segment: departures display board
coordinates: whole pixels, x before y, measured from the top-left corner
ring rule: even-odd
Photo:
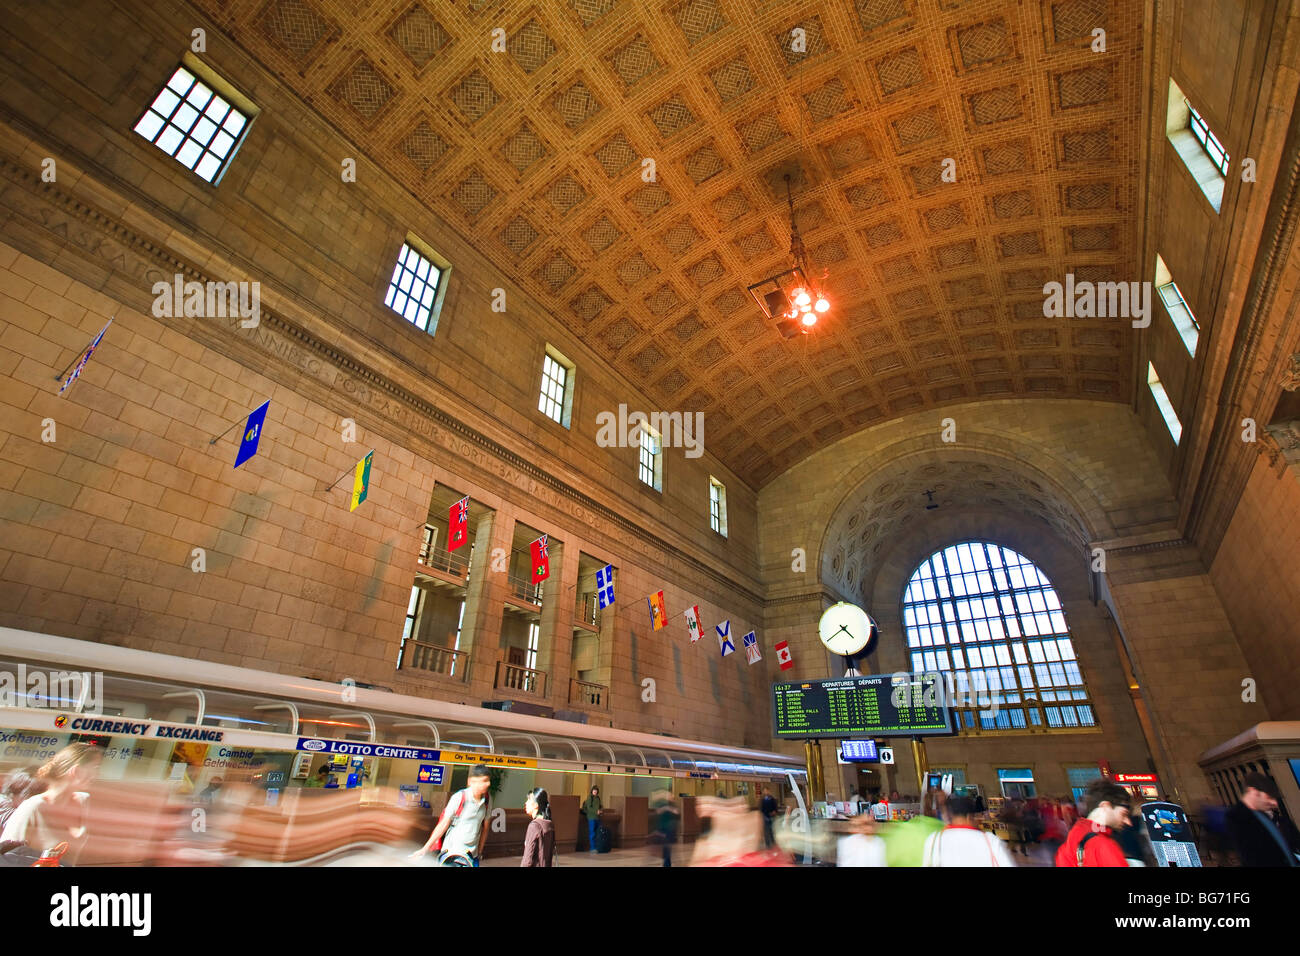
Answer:
[[[773,686],[774,735],[780,738],[829,738],[858,736],[893,737],[953,734],[952,712],[945,704],[944,683],[934,675],[897,675],[883,674],[823,680],[778,683]]]

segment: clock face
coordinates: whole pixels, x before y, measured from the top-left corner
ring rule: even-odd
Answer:
[[[824,646],[834,654],[847,657],[857,655],[867,647],[872,638],[875,626],[873,621],[860,607],[842,601],[826,609],[819,622],[819,636]]]

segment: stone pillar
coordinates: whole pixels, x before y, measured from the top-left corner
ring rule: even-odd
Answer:
[[[503,512],[485,514],[478,522],[467,590],[465,614],[461,631],[461,649],[470,653],[468,689],[473,696],[485,698],[491,697],[497,662],[500,657],[500,642],[503,603],[507,592],[507,574],[495,569],[493,551],[502,547],[508,557],[514,520]]]
[[[1194,546],[1180,539],[1107,547],[1105,584],[1148,708],[1159,753],[1154,755],[1163,769],[1161,785],[1174,801],[1190,807],[1216,798],[1197,760],[1200,754],[1268,718],[1265,704],[1242,701],[1242,679],[1250,672],[1219,598]]]
[[[562,709],[567,708],[573,634],[572,619],[574,611],[578,572],[577,549],[551,539],[548,546],[550,575],[545,583],[539,635],[538,668],[547,674],[547,699],[552,707]]]

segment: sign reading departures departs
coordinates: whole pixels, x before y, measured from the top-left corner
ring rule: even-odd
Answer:
[[[773,684],[773,709],[776,737],[801,739],[861,736],[888,737],[892,736],[949,735],[953,733],[952,712],[944,703],[944,685],[933,676],[886,674]]]

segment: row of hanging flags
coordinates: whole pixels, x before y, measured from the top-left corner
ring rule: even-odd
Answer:
[[[267,400],[251,412],[246,421],[234,466],[239,467],[257,454],[270,401]],[[468,500],[467,495],[450,506],[448,550],[455,550],[467,542]],[[353,482],[349,510],[354,511],[367,498],[372,463],[375,452],[371,450],[353,468]],[[544,534],[530,544],[531,583],[539,583],[550,576],[548,536]],[[77,380],[112,323],[112,318],[79,356],[75,367],[59,389],[60,396]],[[615,601],[611,565],[607,565],[596,574],[599,607],[604,610]],[[668,625],[662,589],[647,598],[652,628],[656,632]],[[736,648],[731,636],[729,620],[725,620],[715,628],[722,658],[735,652]],[[691,606],[684,611],[691,643],[697,643],[702,637],[699,606]],[[742,641],[750,666],[763,660],[755,631],[751,630],[743,636]],[[774,645],[782,671],[793,667],[793,659],[786,641]],[[208,442],[213,445],[221,436],[217,436]]]
[[[449,550],[456,550],[467,541],[468,500],[468,495],[449,506]],[[534,585],[550,577],[548,536],[544,534],[530,543],[531,579]],[[596,583],[599,608],[603,610],[615,602],[612,565],[608,565],[596,571]],[[663,590],[647,598],[652,628],[656,632],[668,625]],[[737,650],[730,633],[730,621],[726,620],[715,627],[722,657],[728,656]],[[702,638],[699,607],[693,605],[684,612],[691,643],[698,642]],[[743,645],[750,665],[760,662],[762,657],[756,633],[752,630],[743,636]],[[786,670],[793,668],[793,659],[787,642],[783,641],[775,645],[781,669]]]
[[[268,399],[251,412],[246,420],[233,468],[238,468],[257,454],[270,401]],[[63,395],[77,380],[103,339],[114,319],[110,319],[79,356],[74,367],[70,366],[55,379],[62,382],[58,395]],[[353,485],[350,500],[350,511],[354,511],[367,498],[373,457],[375,453],[373,449],[357,462],[353,469]],[[232,429],[233,425],[221,434],[209,440],[209,445],[214,444]],[[331,491],[343,476],[326,489]],[[69,372],[66,379],[62,375]]]

